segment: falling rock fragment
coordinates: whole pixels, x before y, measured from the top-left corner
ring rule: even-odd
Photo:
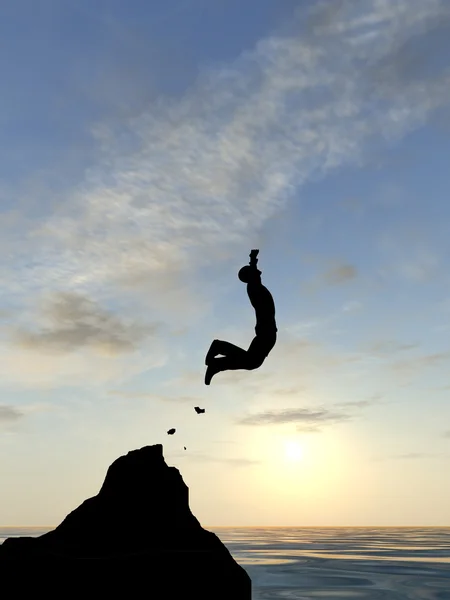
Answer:
[[[170,429],[167,432],[168,435],[173,435],[176,431],[176,429],[174,428]]]
[[[197,406],[196,408],[195,406],[195,410],[197,414],[200,414],[205,413],[205,409],[203,409]]]

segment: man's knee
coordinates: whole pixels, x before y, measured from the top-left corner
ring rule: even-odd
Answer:
[[[265,357],[257,356],[249,356],[247,360],[247,364],[246,369],[249,370],[253,370],[259,368],[263,363],[265,359]]]

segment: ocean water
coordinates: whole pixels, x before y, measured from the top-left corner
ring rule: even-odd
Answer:
[[[450,600],[450,528],[207,528],[218,535],[234,557],[248,572],[252,580],[253,600]],[[40,535],[49,529],[0,528],[0,543],[7,537],[18,535]]]

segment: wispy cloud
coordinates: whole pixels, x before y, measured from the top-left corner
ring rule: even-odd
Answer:
[[[357,269],[353,265],[345,264],[337,265],[330,269],[324,274],[324,278],[327,283],[331,285],[338,285],[354,279],[357,277]]]
[[[247,237],[291,197],[293,186],[303,183],[309,176],[359,159],[362,148],[374,134],[392,138],[419,124],[433,108],[447,102],[447,72],[438,72],[424,90],[421,81],[367,80],[367,66],[396,59],[399,46],[420,30],[423,36],[445,10],[444,3],[433,0],[400,0],[389,8],[375,0],[357,8],[353,2],[331,24],[314,26],[307,35],[273,36],[261,41],[255,49],[233,64],[204,74],[194,88],[181,100],[156,102],[144,115],[120,124],[117,132],[99,125],[95,131],[101,147],[98,164],[91,169],[85,183],[62,203],[60,209],[39,228],[37,259],[31,265],[21,264],[24,273],[36,283],[49,284],[104,286],[105,282],[120,284],[169,272],[180,275],[191,258],[210,261],[210,250],[236,242],[248,244]],[[315,12],[316,23],[325,18],[334,3],[325,2]],[[358,32],[373,34],[354,43]]]
[[[300,387],[297,387],[293,388],[278,388],[271,390],[271,394],[278,396],[284,397],[289,396],[295,396],[295,397],[302,393],[303,389]]]
[[[380,403],[380,400],[377,398],[371,398],[373,399],[359,400],[351,401],[340,403],[335,404],[336,407],[340,407],[345,408],[349,407],[358,408],[366,408]]]
[[[178,453],[171,456],[174,458],[183,458],[191,462],[208,463],[215,463],[228,465],[238,467],[254,466],[262,463],[260,461],[251,459],[239,458],[226,458],[211,456],[206,454],[185,452],[184,454]]]
[[[158,401],[162,402],[185,403],[185,404],[190,403],[193,405],[199,401],[199,398],[194,396],[178,395],[170,395],[160,394],[148,392],[130,391],[124,390],[110,390],[109,393],[110,395],[117,396],[123,398],[128,398],[145,399]]]
[[[420,346],[416,343],[405,343],[390,339],[380,339],[369,344],[366,349],[371,354],[378,356],[391,356],[395,354],[404,352],[416,349]]]
[[[292,423],[297,425],[297,430],[311,432],[320,430],[321,426],[349,420],[352,418],[350,414],[333,412],[325,409],[318,410],[314,410],[303,408],[296,408],[292,409],[283,409],[270,411],[266,411],[245,416],[237,420],[237,423],[241,425],[257,426],[278,425]]]
[[[6,344],[0,347],[0,378],[3,385],[10,387],[47,390],[55,387],[103,388],[103,386],[122,385],[131,378],[149,369],[161,367],[167,362],[167,352],[163,343],[157,344],[152,344],[143,351],[116,355],[98,351],[89,347],[84,347],[82,351],[65,353],[45,352],[38,352],[34,349],[20,347],[16,345]]]
[[[0,405],[0,423],[7,423],[14,422],[20,419],[24,416],[24,413],[12,406],[4,405]]]
[[[56,210],[42,218],[38,225],[26,216],[3,228],[2,241],[6,250],[0,265],[1,286],[19,303],[26,296],[49,290],[88,295],[94,301],[123,299],[129,314],[145,311],[155,320],[198,318],[203,308],[202,295],[198,290],[199,268],[227,255],[248,252],[248,241],[275,212],[294,198],[294,191],[308,180],[348,164],[358,165],[374,141],[392,142],[423,123],[435,109],[448,104],[449,73],[443,68],[435,69],[424,85],[423,72],[404,68],[404,58],[410,39],[426,39],[448,14],[447,3],[437,0],[399,0],[392,4],[376,0],[364,3],[344,2],[337,7],[334,1],[316,3],[312,16],[301,10],[290,34],[274,32],[236,62],[203,72],[194,86],[180,99],[159,98],[141,115],[112,124],[98,123],[93,130],[98,149],[97,158],[78,187],[63,194]],[[86,335],[86,325],[70,332],[60,329],[22,336],[22,346],[60,348],[95,344],[116,352],[130,344],[129,330],[98,331],[98,319],[91,338]],[[354,277],[354,269],[347,267],[334,275],[334,283]],[[306,31],[299,33],[306,20]]]
[[[417,373],[425,369],[435,367],[447,362],[450,360],[450,351],[446,351],[410,358],[412,359],[406,359],[395,361],[390,367],[391,370],[400,375]]]
[[[22,311],[19,306],[15,313],[15,320],[10,319],[1,327],[2,339],[0,345],[0,377],[4,385],[45,388],[56,385],[89,387],[111,383],[120,384],[129,377],[147,369],[164,365],[167,358],[164,342],[161,337],[161,324],[144,320],[127,315],[121,316],[105,308],[84,294],[70,291],[46,294],[39,304],[25,305]]]
[[[40,321],[44,321],[45,327],[39,331],[32,331],[19,327],[15,329],[12,336],[15,343],[24,348],[31,350],[65,353],[85,348],[94,349],[101,354],[109,354],[114,355],[131,352],[146,338],[157,333],[159,329],[157,324],[148,325],[134,322],[124,322],[110,312],[102,308],[95,302],[80,294],[66,292],[58,294],[46,300],[41,310]]]
[[[417,452],[409,452],[411,453],[397,454],[384,457],[379,457],[372,459],[376,461],[391,460],[418,460],[436,458],[447,457],[448,455],[444,453],[439,453]]]

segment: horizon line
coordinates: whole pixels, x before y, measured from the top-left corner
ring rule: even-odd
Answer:
[[[450,528],[450,525],[278,525],[208,525],[200,526],[204,529],[338,529],[342,528],[349,529],[363,529],[367,528],[390,529],[412,529],[414,528],[421,529],[425,528],[430,529],[434,528],[443,529]],[[0,530],[11,529],[55,529],[60,525],[36,525],[32,526],[20,525],[0,525]]]

